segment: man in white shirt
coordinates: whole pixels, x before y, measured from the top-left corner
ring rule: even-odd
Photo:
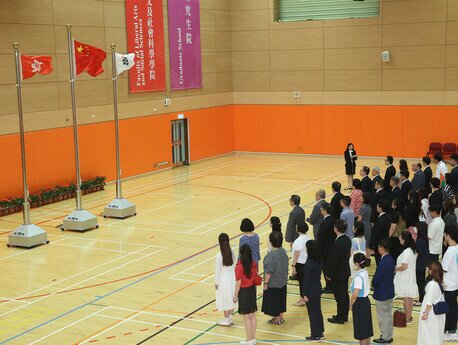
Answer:
[[[428,228],[429,252],[429,257],[430,261],[439,261],[439,256],[442,252],[443,236],[445,226],[444,222],[440,216],[441,210],[441,206],[436,204],[432,204],[429,208],[432,220]]]
[[[455,226],[447,226],[445,230],[445,238],[448,248],[443,257],[442,264],[444,271],[444,294],[445,300],[449,306],[450,312],[446,314],[445,332],[444,341],[457,341],[458,339],[456,332],[457,328],[458,312],[457,300],[458,292],[458,248],[457,244],[458,240],[458,228]]]
[[[433,158],[435,163],[437,163],[436,173],[435,177],[439,178],[441,182],[441,184],[445,177],[445,175],[448,171],[448,169],[446,165],[443,161],[443,157],[441,153],[438,153],[433,156]]]

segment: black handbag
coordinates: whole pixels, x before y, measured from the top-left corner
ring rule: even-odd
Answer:
[[[440,315],[449,313],[450,311],[449,305],[444,301],[442,301],[435,304],[433,304],[433,310],[435,315]]]

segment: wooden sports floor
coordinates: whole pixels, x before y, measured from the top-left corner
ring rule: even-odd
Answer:
[[[125,196],[137,205],[138,216],[124,220],[99,218],[100,229],[83,233],[59,230],[57,226],[74,207],[73,199],[32,210],[32,220],[48,232],[50,244],[29,250],[7,247],[7,234],[21,222],[20,213],[0,218],[0,344],[199,344],[236,344],[245,337],[242,318],[236,314],[234,327],[225,328],[214,325],[223,316],[215,310],[213,276],[217,237],[223,231],[233,237],[232,246],[237,247],[240,220],[246,216],[252,219],[261,238],[261,248],[265,254],[269,229],[268,220],[271,215],[280,216],[285,228],[290,207],[288,201],[290,194],[300,194],[308,216],[314,203],[314,192],[323,186],[329,194],[331,182],[338,180],[347,186],[342,157],[256,154],[242,154],[238,153],[194,163],[190,166],[168,170],[127,180],[124,184]],[[268,318],[258,311],[258,344],[301,343],[310,332],[306,308],[292,306],[298,296],[298,287],[292,282],[288,289],[288,308],[285,325],[277,326],[267,324]],[[355,344],[351,322],[343,326],[325,323],[325,344]],[[114,184],[110,184],[105,191],[83,196],[84,207],[98,215],[114,195]],[[416,307],[415,322],[404,329],[395,329],[395,344],[416,344],[418,311]],[[323,295],[323,311],[325,319],[335,313],[336,305],[331,295]],[[383,159],[360,159],[358,165],[383,166]],[[373,306],[375,337],[379,334]]]

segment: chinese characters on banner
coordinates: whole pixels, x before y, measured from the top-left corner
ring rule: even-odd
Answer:
[[[163,18],[162,0],[126,0],[126,15],[128,51],[135,53],[135,66],[129,70],[129,88],[131,92],[152,91],[165,90],[166,86],[165,73],[164,31]]]
[[[197,88],[202,88],[202,82],[201,50],[200,37],[200,17],[199,0],[168,0],[168,19],[170,54],[170,67],[171,89],[175,90]]]

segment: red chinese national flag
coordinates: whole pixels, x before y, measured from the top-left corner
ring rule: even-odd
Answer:
[[[75,40],[74,43],[75,63],[76,69],[76,75],[77,75],[86,70],[88,74],[94,77],[100,74],[104,71],[102,64],[106,57],[106,53],[99,48],[82,43]]]
[[[49,56],[27,56],[21,54],[22,79],[26,79],[32,77],[37,73],[42,74],[47,74],[52,72],[53,70],[51,63],[53,58]]]

